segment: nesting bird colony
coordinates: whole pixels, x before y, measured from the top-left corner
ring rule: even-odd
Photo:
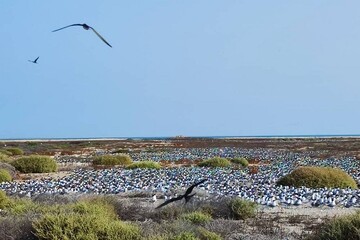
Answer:
[[[360,189],[328,189],[326,188],[314,189],[303,187],[299,188],[275,185],[278,179],[299,166],[328,166],[341,168],[352,176],[360,184],[360,161],[352,157],[348,157],[320,159],[314,158],[312,152],[298,153],[282,150],[260,149],[248,149],[224,147],[225,148],[203,148],[173,149],[161,152],[149,152],[131,153],[130,155],[134,161],[151,160],[155,161],[166,160],[170,161],[207,159],[214,157],[223,157],[227,158],[244,157],[259,160],[258,172],[254,174],[249,172],[247,168],[242,169],[230,168],[182,167],[155,169],[136,169],[132,170],[120,168],[116,168],[96,170],[77,169],[67,176],[57,179],[46,178],[39,180],[29,180],[22,182],[9,182],[0,184],[0,188],[9,194],[33,197],[42,194],[83,194],[87,193],[98,194],[116,194],[124,192],[146,191],[166,199],[174,196],[195,182],[207,178],[206,182],[197,187],[197,198],[235,196],[255,202],[259,204],[271,207],[303,206],[312,207],[335,207],[360,208]],[[69,156],[60,156],[56,158],[59,163],[80,162],[91,162],[91,157],[76,158]]]

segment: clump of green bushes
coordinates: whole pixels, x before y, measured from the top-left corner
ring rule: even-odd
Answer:
[[[161,167],[162,166],[158,163],[153,161],[141,161],[139,162],[135,162],[127,166],[128,169],[142,168],[155,169],[160,169]]]
[[[229,160],[233,163],[238,164],[244,167],[247,167],[249,164],[248,160],[246,158],[241,157],[237,158],[234,158]]]
[[[57,169],[57,165],[55,160],[47,156],[33,155],[30,156],[22,157],[10,163],[17,169],[15,170],[17,170],[23,173],[42,173],[55,172]]]
[[[198,229],[198,234],[199,232],[200,238],[202,240],[222,240],[222,237],[219,235],[206,229],[201,227],[201,228]]]
[[[198,164],[198,166],[203,167],[229,167],[231,164],[229,160],[224,158],[216,157],[214,158],[208,159],[203,161]]]
[[[342,170],[337,168],[325,167],[316,167],[310,166],[312,167],[300,167],[296,169],[289,174],[279,179],[277,183],[279,185],[300,187],[302,186],[314,188],[320,188],[324,187],[333,188],[353,188],[353,189],[357,188],[357,183],[352,177]]]
[[[8,182],[12,181],[12,178],[10,174],[7,170],[3,169],[0,169],[0,183],[4,182]]]
[[[16,177],[17,173],[15,167],[14,168],[11,164],[4,162],[0,162],[0,169],[3,169],[7,171],[10,175],[12,179]]]
[[[184,232],[182,233],[181,233],[178,235],[171,238],[169,239],[174,240],[198,240],[200,239],[196,237],[194,233],[190,232]]]
[[[360,211],[357,211],[356,213],[349,215],[336,218],[326,223],[315,232],[313,236],[310,237],[311,240],[356,240],[360,239]]]
[[[5,209],[8,205],[10,203],[10,199],[7,196],[5,192],[1,190],[0,193],[0,209]]]
[[[238,219],[245,220],[245,219],[255,217],[256,213],[257,205],[256,203],[238,198],[234,198],[229,201],[228,206],[230,210],[231,214],[234,219]]]
[[[0,153],[0,162],[3,162],[7,163],[11,161],[9,157],[10,156],[3,153]]]
[[[195,212],[187,213],[182,215],[181,218],[192,223],[197,224],[203,224],[209,222],[211,219],[212,221],[212,216],[210,214],[199,211],[193,211]]]
[[[24,154],[24,151],[22,149],[14,147],[15,148],[7,148],[5,149],[6,151],[11,153],[11,154],[15,156],[22,155]]]
[[[13,154],[13,153],[5,149],[0,149],[0,154],[3,154],[8,156],[12,156]]]
[[[80,239],[127,240],[141,240],[141,234],[138,226],[120,221],[117,217],[112,205],[102,200],[93,200],[91,201],[84,201],[75,204],[70,208],[62,211],[46,213],[33,222],[34,234],[40,239],[48,240],[53,239]]]
[[[91,162],[95,165],[101,165],[110,166],[121,165],[126,166],[132,163],[132,160],[130,156],[129,155],[121,154],[119,155],[106,155],[98,156],[94,157],[93,161]]]

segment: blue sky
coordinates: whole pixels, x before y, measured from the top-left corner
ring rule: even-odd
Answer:
[[[173,1],[158,0],[148,1],[75,1],[65,0],[56,2],[35,0],[31,1],[12,0],[0,2],[0,46],[1,50],[0,67],[1,90],[0,99],[0,139],[11,138],[143,137],[184,135],[189,136],[232,136],[338,134],[360,134],[360,60],[360,2],[323,0],[313,1],[240,1],[189,0]],[[95,28],[114,48],[107,47],[93,32],[75,26],[55,33],[50,31],[74,23],[86,23]],[[39,56],[38,65],[27,62]]]

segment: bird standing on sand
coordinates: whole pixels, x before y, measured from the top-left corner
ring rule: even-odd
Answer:
[[[180,200],[183,198],[185,198],[185,204],[197,193],[191,194],[190,194],[195,187],[205,182],[208,179],[204,179],[199,182],[194,184],[188,188],[184,194],[174,198],[167,200],[163,203],[159,205],[156,209],[160,208],[170,203],[175,201]]]
[[[75,26],[81,26],[86,30],[87,30],[91,29],[102,41],[110,47],[112,47],[96,30],[90,26],[84,23],[85,24],[72,24],[58,29],[51,31],[54,32],[70,27]]]
[[[38,56],[36,59],[32,61],[33,60],[28,60],[28,61],[33,63],[36,64],[37,64],[37,60],[40,58]]]

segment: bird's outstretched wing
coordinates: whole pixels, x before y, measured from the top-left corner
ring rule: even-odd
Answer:
[[[67,26],[51,31],[54,32],[70,27],[75,26],[83,26],[83,24],[72,24]]]
[[[170,203],[175,201],[180,200],[184,197],[182,194],[181,196],[174,198],[172,198],[168,200],[156,207],[156,209],[160,208]]]
[[[193,193],[193,194],[185,196],[185,204],[190,201],[190,199],[197,193]]]
[[[105,43],[110,47],[113,47],[100,35],[94,28],[90,27],[97,36]]]
[[[207,179],[205,179],[201,180],[201,181],[194,184],[187,189],[184,195],[186,196],[190,194],[193,189],[194,188],[199,185],[205,182]]]
[[[37,63],[37,61],[39,58],[38,56],[34,61],[34,63]]]

